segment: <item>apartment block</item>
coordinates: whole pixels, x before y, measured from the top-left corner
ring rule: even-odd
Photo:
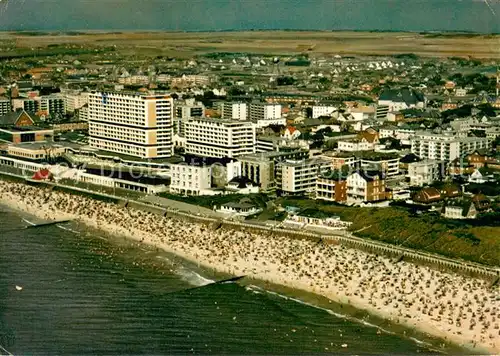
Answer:
[[[248,107],[247,103],[235,102],[231,103],[223,103],[222,108],[222,118],[229,120],[237,120],[246,121],[248,118]]]
[[[313,119],[318,118],[322,116],[331,116],[337,109],[336,107],[328,105],[314,105],[316,106],[312,106],[312,117]]]
[[[249,106],[249,117],[252,122],[255,123],[258,128],[266,127],[272,125],[279,125],[286,126],[286,119],[282,117],[282,107],[280,104],[264,103],[251,103]]]
[[[65,102],[63,97],[58,95],[52,95],[48,96],[44,96],[39,99],[40,104],[39,109],[42,111],[44,111],[50,115],[64,115],[66,112],[65,106]]]
[[[184,137],[185,135],[185,123],[193,118],[199,118],[204,116],[205,107],[202,102],[198,102],[193,99],[188,99],[186,100],[173,103],[175,107],[174,128],[174,134]]]
[[[89,93],[76,91],[70,91],[63,93],[63,97],[65,110],[69,113],[73,113],[80,108],[85,105],[88,104],[89,98]]]
[[[361,170],[357,172],[354,172],[347,177],[347,201],[355,203],[364,202],[370,202],[384,200],[389,197],[386,191],[385,179],[382,173],[378,171],[369,171]]]
[[[250,154],[255,152],[256,138],[255,127],[251,122],[202,118],[186,121],[186,153],[199,156],[214,157],[229,157],[231,158],[243,155]]]
[[[347,201],[347,182],[346,177],[341,176],[337,171],[331,171],[324,175],[318,176],[316,183],[315,198],[323,200],[336,202],[343,203]]]
[[[307,151],[303,150],[294,150],[290,151],[286,151],[280,152],[276,151],[257,153],[241,156],[237,158],[241,162],[242,168],[242,175],[259,185],[262,191],[273,191],[276,187],[276,168],[278,163],[288,159],[297,160],[308,158],[309,155]]]
[[[316,185],[316,181],[319,175],[331,170],[332,166],[330,161],[318,159],[308,159],[297,161],[288,160],[278,164],[277,175],[277,189],[281,190],[284,194],[297,195],[311,195],[315,194]]]
[[[172,112],[173,100],[169,95],[112,93],[104,92],[92,92],[89,96],[89,110],[88,108],[90,144],[94,148],[147,159],[164,158],[169,157],[173,154],[172,135]]]
[[[413,162],[408,164],[408,172],[407,177],[409,178],[411,186],[419,186],[428,185],[436,181],[441,180],[445,172],[445,162],[436,160],[425,160],[418,162]]]
[[[488,138],[478,137],[458,137],[454,135],[427,133],[417,133],[411,140],[411,151],[416,155],[422,159],[452,161],[476,150],[481,149],[488,149],[492,143]]]

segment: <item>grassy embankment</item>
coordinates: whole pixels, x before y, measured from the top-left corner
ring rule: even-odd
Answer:
[[[471,221],[459,221],[443,219],[436,213],[427,213],[419,215],[414,215],[404,208],[399,207],[377,208],[356,208],[341,206],[304,199],[279,199],[279,203],[284,206],[288,205],[317,210],[339,216],[344,220],[353,222],[350,230],[360,237],[381,241],[392,244],[435,253],[453,258],[457,258],[489,265],[500,266],[500,220],[497,215],[489,220]]]

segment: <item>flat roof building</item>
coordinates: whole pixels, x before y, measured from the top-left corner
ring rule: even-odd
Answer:
[[[173,155],[172,130],[172,114],[173,100],[168,94],[139,94],[92,92],[89,96],[89,107],[88,111],[90,143],[91,147],[103,150],[146,159],[166,158]]]
[[[237,157],[243,155],[254,153],[256,144],[256,134],[254,125],[250,122],[229,120],[198,118],[186,122],[186,153],[199,156],[214,157]]]

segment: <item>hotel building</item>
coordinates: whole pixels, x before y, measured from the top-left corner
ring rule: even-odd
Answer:
[[[227,157],[231,158],[243,155],[254,153],[256,144],[256,134],[254,125],[250,122],[227,120],[200,118],[192,119],[185,124],[186,130],[186,153],[198,156],[215,157]]]
[[[99,92],[92,92],[89,96],[89,109],[88,107],[90,144],[94,148],[147,159],[164,158],[172,156],[173,152],[172,135],[172,112],[173,100],[170,96],[163,94],[130,94]]]
[[[437,160],[452,161],[458,158],[462,157],[479,149],[485,149],[489,148],[491,143],[488,138],[476,137],[459,137],[452,135],[428,133],[421,133],[416,135],[411,141],[411,151],[416,155],[422,159]]]

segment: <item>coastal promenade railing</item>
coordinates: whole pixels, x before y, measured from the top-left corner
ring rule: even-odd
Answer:
[[[447,270],[497,282],[500,277],[500,268],[491,267],[471,262],[458,260],[443,256],[399,246],[392,245],[382,242],[357,237],[346,231],[336,231],[335,233],[323,234],[315,232],[293,230],[280,227],[275,227],[221,219],[219,215],[210,216],[191,213],[168,207],[163,207],[147,202],[135,200],[73,186],[63,185],[51,182],[39,182],[9,173],[5,175],[24,179],[28,182],[63,188],[67,190],[84,193],[94,196],[99,196],[110,199],[129,207],[147,211],[164,216],[175,216],[207,224],[216,224],[220,227],[231,229],[244,229],[267,232],[297,238],[334,241],[346,246],[372,253],[380,254],[417,263],[425,264],[435,268]]]

